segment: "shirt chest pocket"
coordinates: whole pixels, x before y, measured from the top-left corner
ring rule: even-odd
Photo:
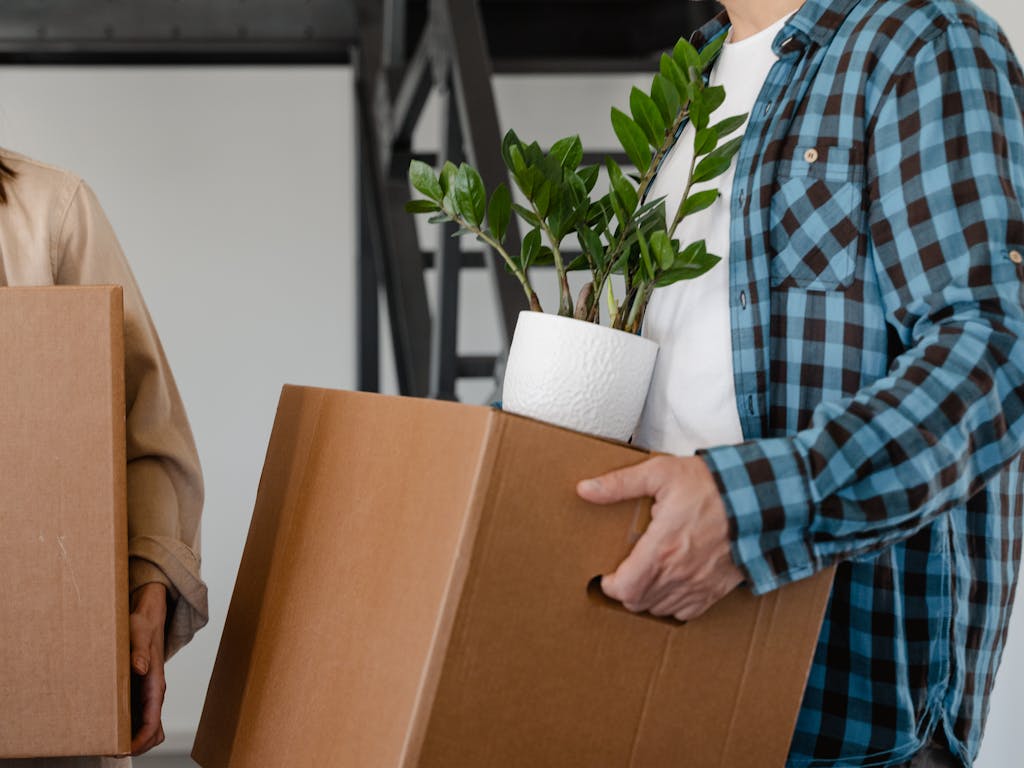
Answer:
[[[771,203],[770,243],[772,248],[771,287],[783,289],[793,288],[821,291],[841,289],[849,286],[854,279],[858,255],[864,241],[863,183],[864,169],[857,152],[851,149],[793,144],[784,150]]]

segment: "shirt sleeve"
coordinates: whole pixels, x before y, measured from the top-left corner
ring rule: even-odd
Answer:
[[[170,656],[184,645],[208,621],[207,590],[200,576],[200,519],[203,501],[203,483],[197,452],[182,401],[149,313],[113,230],[91,188],[80,182],[55,234],[56,283],[61,284],[115,284],[123,286],[125,321],[125,358],[129,575],[131,591],[151,581],[166,585],[170,601],[165,652]]]
[[[1019,196],[1024,187],[1024,133],[1019,96],[1024,85],[1020,69],[1004,41],[955,23],[921,49],[907,69],[889,83],[869,126],[870,259],[879,278],[881,303],[905,352],[895,359],[887,375],[850,398],[819,404],[808,428],[790,436],[752,441],[702,453],[724,497],[730,520],[734,557],[758,594],[815,572],[836,561],[871,553],[908,537],[946,511],[967,501],[1024,448],[1024,268],[1015,263],[1024,249],[1024,223]]]

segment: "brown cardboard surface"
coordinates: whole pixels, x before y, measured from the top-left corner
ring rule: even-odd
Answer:
[[[0,758],[126,754],[130,748],[124,368],[122,290],[118,287],[0,288],[0,517],[0,732]]]
[[[557,768],[703,766],[783,766],[831,583],[830,573],[759,599],[739,590],[698,620],[682,626],[632,614],[588,594],[588,582],[621,562],[649,513],[645,502],[595,508],[575,496],[575,480],[644,460],[645,453],[488,409],[444,403],[288,387],[283,393],[246,548],[193,755],[204,768],[313,765],[421,768],[543,766]]]

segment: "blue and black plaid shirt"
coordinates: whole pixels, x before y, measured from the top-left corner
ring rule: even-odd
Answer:
[[[967,3],[950,0],[807,0],[774,42],[779,59],[758,97],[737,162],[729,269],[736,392],[746,443],[704,451],[729,509],[736,559],[759,594],[839,562],[836,581],[791,750],[790,766],[888,766],[904,762],[940,729],[966,765],[978,752],[989,699],[1005,638],[1021,552],[1024,482],[1024,215],[1020,201],[1024,188],[1024,75],[998,25]],[[698,46],[726,31],[727,20],[722,16],[695,35]]]

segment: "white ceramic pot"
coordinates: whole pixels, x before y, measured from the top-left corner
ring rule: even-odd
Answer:
[[[520,312],[509,354],[503,383],[502,406],[504,410],[600,437],[624,441],[630,438],[639,420],[653,373],[658,347],[657,343],[637,335],[570,318],[530,311]]]

